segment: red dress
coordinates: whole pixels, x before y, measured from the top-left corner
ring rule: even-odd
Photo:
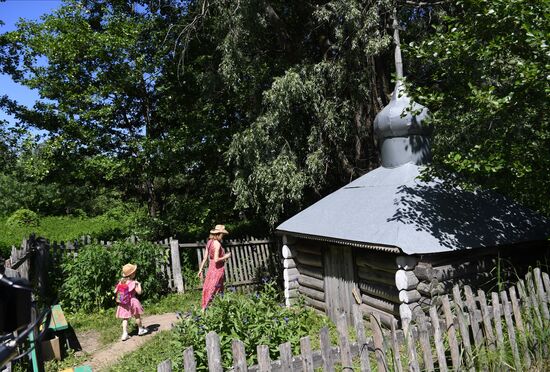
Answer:
[[[202,308],[205,309],[217,293],[223,291],[224,277],[224,261],[214,262],[214,255],[213,238],[207,242],[206,250],[209,258],[209,264],[205,280],[203,284],[202,303]],[[219,257],[223,257],[225,255],[223,247],[220,244]]]
[[[125,305],[118,304],[116,311],[116,318],[125,319],[130,318],[134,316],[143,314],[143,308],[140,302],[136,297],[136,290],[135,292],[136,282],[133,280],[128,280],[127,282],[129,293],[130,291],[131,298],[130,302]]]

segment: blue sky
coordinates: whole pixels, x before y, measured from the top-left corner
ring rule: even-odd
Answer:
[[[0,27],[0,33],[15,30],[17,21],[21,18],[32,20],[39,20],[41,15],[46,14],[51,12],[62,4],[62,0],[8,0],[4,2],[0,2],[0,19],[6,24]],[[0,96],[6,95],[22,104],[32,107],[39,96],[37,92],[20,85],[12,81],[10,77],[6,75],[0,74]],[[0,109],[0,120],[4,119],[13,124],[15,120]]]

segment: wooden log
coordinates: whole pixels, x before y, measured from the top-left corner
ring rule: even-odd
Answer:
[[[385,299],[391,302],[400,303],[399,297],[399,293],[396,287],[387,285],[378,284],[374,284],[362,281],[359,281],[358,285],[360,289],[363,293],[368,294],[380,298]]]
[[[221,360],[220,343],[220,339],[218,335],[214,331],[210,331],[206,336],[206,342],[208,366],[210,372],[223,372],[222,364]]]
[[[422,350],[424,363],[424,369],[428,371],[434,371],[434,364],[432,354],[432,350],[431,348],[427,325],[424,317],[419,317],[417,321],[418,324],[420,345]]]
[[[418,257],[406,255],[408,256],[397,256],[396,258],[396,262],[397,268],[407,270],[413,270],[416,266],[419,261]]]
[[[270,372],[271,370],[271,361],[269,353],[269,349],[268,346],[264,345],[258,345],[257,347],[258,365],[258,371],[261,372]]]
[[[166,360],[157,365],[157,372],[172,372],[172,364],[171,360]]]
[[[550,277],[548,273],[544,272],[543,271],[542,276],[543,282],[544,284],[547,297],[547,302],[550,303]]]
[[[383,325],[389,328],[389,327],[394,320],[395,322],[395,317],[391,314],[387,313],[383,311],[373,307],[365,304],[360,304],[362,305],[359,305],[361,310],[363,314],[367,314],[367,318],[369,318],[371,314],[375,314],[379,318]]]
[[[415,266],[413,271],[415,275],[420,281],[431,282],[431,280],[435,278],[432,266],[429,264],[424,262],[420,262]]]
[[[470,340],[469,331],[467,321],[463,311],[463,307],[459,305],[457,301],[457,297],[454,296],[455,311],[459,329],[460,331],[463,348],[465,350],[468,363],[469,369],[475,371],[472,350],[472,346]]]
[[[447,295],[442,297],[442,305],[444,313],[447,332],[451,357],[452,364],[455,371],[459,371],[461,367],[461,361],[456,332],[456,328],[454,322],[449,299]]]
[[[419,279],[415,276],[413,271],[407,271],[400,269],[395,272],[395,284],[398,290],[411,290],[416,288],[419,283]]]
[[[324,281],[322,280],[304,275],[300,275],[298,278],[298,283],[302,286],[303,286],[319,290],[320,291],[324,291]]]
[[[283,272],[283,277],[285,281],[289,281],[295,278],[300,275],[300,274],[297,268],[293,268],[289,269],[284,269]]]
[[[445,294],[446,292],[444,285],[440,284],[436,279],[434,279],[429,283],[423,282],[419,282],[419,283],[416,288],[421,295],[429,297],[432,297]]]
[[[308,305],[313,308],[322,311],[324,314],[327,310],[327,307],[325,302],[307,297],[303,297],[303,299],[306,305]]]
[[[493,319],[495,326],[496,340],[498,348],[502,354],[504,347],[504,340],[502,326],[500,308],[499,297],[497,293],[493,292],[491,294],[492,299]]]
[[[184,285],[181,267],[179,248],[178,241],[173,239],[170,243],[171,259],[172,267],[171,267],[175,285],[179,293],[184,293]]]
[[[436,307],[432,306],[429,311],[430,318],[433,330],[434,340],[438,361],[439,369],[440,372],[445,372],[448,370],[447,365],[444,345],[443,343],[443,339],[440,327],[440,323]]]
[[[514,360],[514,364],[516,369],[516,371],[520,371],[522,366],[518,348],[516,343],[515,330],[511,315],[511,310],[506,291],[501,291],[500,295],[503,305],[503,309],[505,320],[507,326],[509,342],[511,347]]]
[[[285,342],[287,343],[284,343],[279,346],[281,371],[286,372],[293,372],[293,364],[292,357],[291,346],[290,342]]]
[[[395,255],[390,253],[377,253],[369,251],[368,253],[358,254],[356,258],[356,263],[358,266],[376,269],[377,270],[395,273],[397,266],[395,259]]]
[[[282,246],[282,255],[284,259],[290,259],[294,257],[292,250],[289,246],[285,244],[285,245]]]
[[[375,349],[375,356],[377,363],[378,371],[387,371],[387,362],[385,356],[384,339],[381,326],[381,319],[374,314],[370,314],[370,325],[373,333],[373,337]]]
[[[321,291],[311,288],[303,286],[300,286],[298,289],[299,293],[303,295],[312,299],[324,302],[325,298],[325,292]]]
[[[348,337],[347,322],[346,320],[347,318],[346,314],[343,312],[339,314],[336,320],[337,331],[339,335],[340,349],[342,368],[344,370],[353,370],[353,364],[349,341]]]
[[[300,264],[297,264],[297,268],[300,274],[300,275],[304,275],[312,277],[318,279],[323,280],[323,269],[317,267]]]
[[[311,245],[305,244],[295,244],[294,246],[295,250],[294,250],[297,254],[304,253],[310,254],[313,255],[322,256],[323,252],[322,248],[318,246]]]
[[[291,290],[292,289],[296,289],[299,287],[298,278],[295,279],[290,281],[285,281],[284,284],[284,288],[287,289]]]
[[[298,251],[296,256],[294,259],[297,263],[314,267],[321,268],[323,267],[322,258],[322,256],[303,252],[299,250]]]
[[[378,270],[371,268],[357,266],[357,274],[360,280],[363,280],[370,283],[378,283],[391,286],[395,286],[395,272],[390,273],[386,271]]]
[[[418,302],[421,298],[422,297],[419,291],[415,289],[416,290],[408,290],[410,291],[403,290],[399,292],[399,300],[404,303],[407,303]]]
[[[321,352],[323,364],[323,371],[328,372],[334,372],[334,367],[333,363],[331,347],[329,335],[327,327],[323,327],[320,332],[320,342]]]
[[[370,372],[371,370],[369,357],[367,340],[364,325],[362,312],[359,305],[353,305],[352,308],[353,318],[355,326],[358,347],[359,349],[359,357],[361,365],[361,371],[366,372]]]
[[[302,371],[307,372],[312,372],[314,371],[313,364],[313,360],[312,353],[311,344],[309,336],[305,336],[307,337],[302,337],[300,340],[300,347],[302,362]]]
[[[487,261],[488,260],[474,261],[469,261],[458,264],[451,264],[440,266],[434,266],[432,270],[432,277],[436,279],[441,282],[444,281],[453,280],[467,276],[470,276],[475,273],[489,273],[496,265],[495,259],[494,259]]]
[[[394,315],[399,315],[399,304],[365,294],[361,296],[362,303],[372,307]]]
[[[196,361],[194,355],[194,351],[192,346],[185,348],[183,355],[184,363],[184,371],[187,372],[195,372],[196,370]]]
[[[283,268],[286,269],[295,268],[296,266],[296,264],[294,260],[292,259],[284,259],[283,262]]]
[[[535,314],[535,318],[537,321],[540,327],[544,326],[540,310],[540,303],[535,289],[531,271],[526,274],[526,288],[529,299]]]
[[[284,293],[285,298],[297,298],[299,295],[298,289],[294,289],[290,290],[291,289],[286,289],[285,288]]]

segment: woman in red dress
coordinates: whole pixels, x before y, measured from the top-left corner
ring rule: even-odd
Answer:
[[[202,303],[202,308],[203,312],[217,293],[223,291],[224,273],[225,273],[224,264],[226,260],[228,260],[231,255],[230,253],[225,253],[221,243],[224,235],[228,234],[228,233],[224,225],[216,225],[214,229],[210,231],[210,236],[206,245],[204,257],[201,263],[198,275],[202,280],[202,272],[207,259],[209,259],[209,264],[205,280],[203,284]]]

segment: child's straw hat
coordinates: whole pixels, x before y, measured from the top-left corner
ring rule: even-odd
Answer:
[[[137,269],[137,265],[131,264],[125,264],[122,269],[122,273],[124,277],[128,277],[132,275],[136,270]]]

